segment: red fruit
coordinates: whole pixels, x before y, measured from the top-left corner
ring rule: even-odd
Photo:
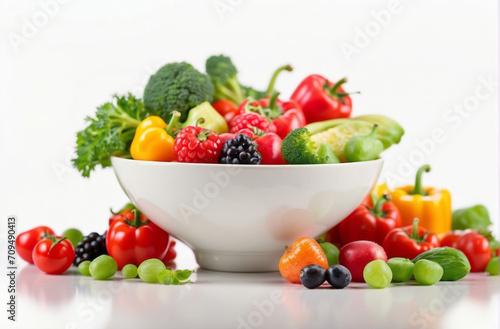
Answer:
[[[27,231],[22,233],[17,236],[15,244],[17,254],[24,260],[32,264],[34,263],[32,256],[33,250],[36,244],[46,235],[54,235],[54,231],[50,228],[46,226],[39,226]]]
[[[470,263],[471,267],[471,272],[484,272],[487,265],[490,260],[492,255],[492,251],[489,246],[489,242],[487,238],[475,232],[470,232],[460,236],[455,243],[455,247],[463,252],[467,257]]]
[[[174,151],[179,162],[200,163],[216,163],[223,145],[219,136],[214,131],[201,127],[189,126],[182,129],[176,136],[174,144]]]
[[[347,268],[352,273],[352,281],[357,282],[364,282],[363,273],[364,267],[370,262],[377,259],[380,259],[387,262],[387,256],[384,250],[381,246],[374,242],[363,240],[355,241],[347,244],[340,250],[339,259],[339,263]]]
[[[45,239],[38,242],[34,247],[32,255],[34,263],[39,269],[48,274],[61,274],[67,270],[71,265],[75,257],[75,251],[73,246],[67,238],[57,240],[56,242],[54,237],[51,239]]]
[[[253,113],[248,113],[240,114],[233,118],[232,122],[231,120],[230,131],[232,133],[236,133],[241,130],[247,128],[251,129],[256,128],[262,131],[266,132],[270,131],[274,131],[274,126],[270,124],[270,122],[263,116],[257,113],[251,112]]]

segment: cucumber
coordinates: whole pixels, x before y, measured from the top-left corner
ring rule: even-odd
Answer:
[[[469,262],[467,258],[463,252],[454,248],[446,247],[442,247],[429,250],[419,255],[411,261],[414,263],[422,259],[433,261],[439,264],[443,268],[444,272],[441,281],[455,281],[460,279],[466,276],[470,271],[471,267]]]

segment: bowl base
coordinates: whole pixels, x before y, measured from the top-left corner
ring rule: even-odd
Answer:
[[[273,272],[278,270],[279,261],[283,253],[284,252],[228,252],[220,251],[196,250],[194,252],[198,263],[201,267],[210,270],[230,272]]]

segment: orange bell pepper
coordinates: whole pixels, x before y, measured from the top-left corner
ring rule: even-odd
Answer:
[[[132,158],[136,160],[157,161],[163,161],[167,162],[176,160],[176,156],[174,152],[174,133],[173,129],[178,126],[178,123],[180,116],[179,112],[174,111],[169,125],[166,124],[163,119],[157,116],[150,116],[143,120],[138,126],[135,133],[134,138],[131,144],[130,151]]]
[[[449,231],[451,228],[452,213],[451,202],[451,196],[448,190],[429,187],[424,188],[421,183],[421,180],[423,172],[429,172],[431,168],[429,165],[424,165],[418,169],[414,186],[407,186],[395,189],[389,192],[392,198],[392,201],[400,211],[402,218],[402,225],[407,226],[412,225],[413,219],[420,218],[420,224],[436,234],[440,234]]]

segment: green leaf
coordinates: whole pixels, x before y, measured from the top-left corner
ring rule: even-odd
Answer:
[[[468,228],[478,230],[486,230],[492,223],[490,219],[488,211],[486,207],[482,205],[475,205],[475,206],[467,208],[458,209],[453,212],[452,221],[452,230],[464,230]]]
[[[176,276],[179,281],[184,281],[188,279],[191,275],[194,272],[190,270],[185,269],[187,270],[179,270],[175,271],[174,275]]]

